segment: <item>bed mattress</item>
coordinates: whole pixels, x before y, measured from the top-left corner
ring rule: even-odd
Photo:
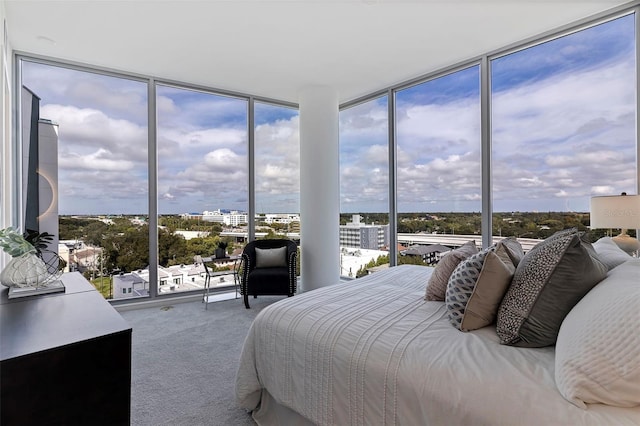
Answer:
[[[272,424],[292,421],[320,425],[571,425],[640,425],[640,407],[623,409],[594,403],[583,410],[566,401],[558,391],[554,379],[554,348],[519,348],[501,345],[493,325],[467,333],[457,330],[449,323],[444,302],[424,301],[425,286],[433,268],[403,264],[356,280],[311,291],[278,302],[261,311],[251,326],[243,348],[236,380],[236,399],[241,406],[252,411],[258,424]]]

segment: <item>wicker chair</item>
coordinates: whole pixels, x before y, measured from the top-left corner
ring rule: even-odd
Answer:
[[[255,299],[259,295],[282,295],[293,296],[297,289],[296,263],[297,251],[297,244],[291,240],[283,239],[265,239],[251,241],[245,247],[242,254],[241,293],[244,298],[245,307],[249,309],[248,295],[253,295]]]

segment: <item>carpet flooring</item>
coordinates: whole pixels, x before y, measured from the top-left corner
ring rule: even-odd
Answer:
[[[239,355],[250,324],[261,309],[283,298],[273,296],[260,296],[256,299],[250,298],[251,309],[245,309],[241,298],[209,303],[207,311],[201,301],[171,304],[167,302],[165,306],[122,311],[121,315],[133,327],[132,350],[132,371],[131,424],[135,426],[183,425],[188,426],[206,425],[243,426],[256,425],[249,413],[235,404],[234,396],[235,378]]]

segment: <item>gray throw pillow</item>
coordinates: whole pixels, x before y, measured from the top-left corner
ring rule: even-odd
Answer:
[[[591,288],[607,276],[607,268],[598,258],[591,244],[582,240],[580,233],[573,229],[558,232],[537,245],[526,254],[517,267],[511,284],[498,310],[496,330],[502,344],[526,347],[543,347],[555,344],[561,323],[569,312]]]
[[[507,237],[500,241],[499,244],[503,245],[507,253],[513,264],[517,267],[519,263],[522,259],[524,255],[523,249],[521,245],[518,241],[516,237]]]
[[[256,267],[260,268],[271,267],[287,267],[287,247],[276,248],[266,249],[262,249],[255,247],[256,255]]]

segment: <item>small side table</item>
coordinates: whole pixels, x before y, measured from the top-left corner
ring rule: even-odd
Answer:
[[[233,262],[232,272],[234,281],[235,297],[237,300],[239,291],[239,271],[241,266],[242,256],[238,255],[239,256],[231,256],[223,258],[207,257],[202,257],[202,263],[212,263],[216,264]],[[209,294],[211,277],[226,275],[230,274],[226,271],[217,271],[219,272],[210,271],[206,267],[207,275],[205,283],[203,298],[203,302],[207,305]]]

